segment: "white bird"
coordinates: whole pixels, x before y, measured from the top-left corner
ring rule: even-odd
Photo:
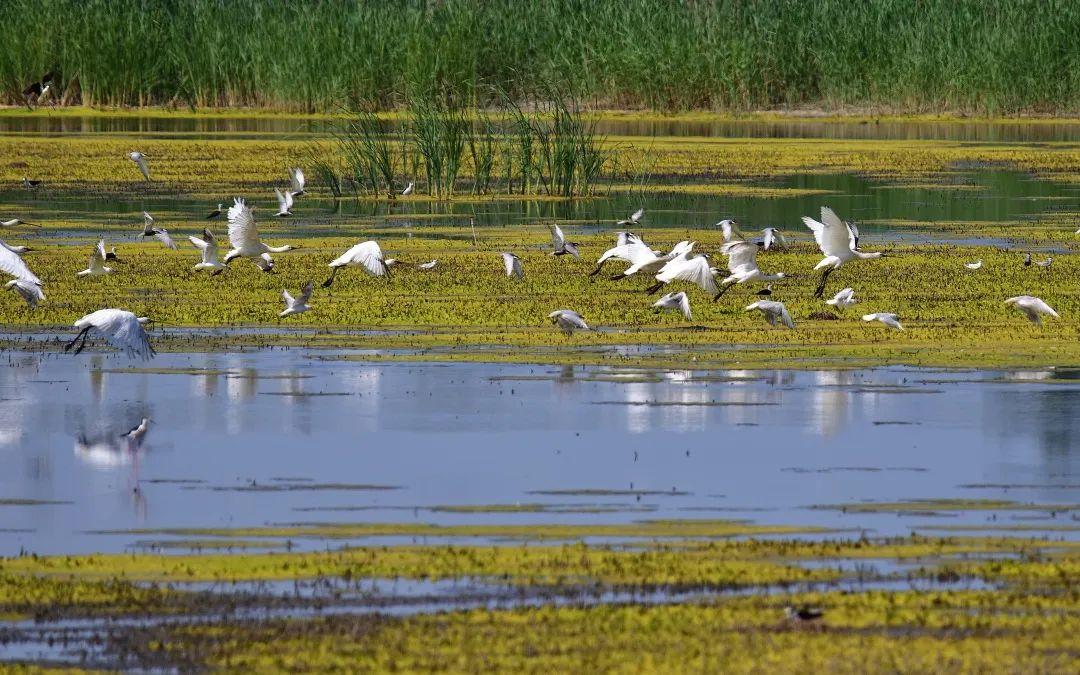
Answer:
[[[148,164],[144,155],[140,152],[132,152],[128,154],[128,158],[135,163],[141,173],[146,181],[150,181],[150,174]]]
[[[154,219],[149,213],[144,211],[143,213],[144,221],[144,227],[140,236],[145,237],[154,237],[160,241],[163,245],[170,249],[176,250],[178,248],[166,229],[154,226]]]
[[[143,326],[150,321],[147,317],[138,317],[132,312],[118,309],[108,308],[95,311],[80,318],[74,324],[80,331],[73,340],[65,345],[64,350],[69,351],[82,339],[81,343],[75,351],[76,355],[83,350],[90,335],[100,336],[111,346],[126,353],[130,357],[139,357],[145,360],[153,357],[156,353]]]
[[[644,243],[642,239],[636,233],[629,231],[618,231],[617,233],[616,247],[623,246],[632,243]]]
[[[964,263],[965,267],[970,270],[976,270],[980,269],[983,265],[983,260],[981,259],[974,262]]]
[[[743,239],[743,236],[739,232],[735,221],[731,219],[724,219],[715,224],[715,227],[719,227],[722,231],[723,238],[725,243]]]
[[[41,281],[28,267],[20,256],[19,249],[23,247],[13,247],[0,240],[0,271],[8,274],[18,279],[22,279],[40,285]]]
[[[40,284],[24,279],[13,279],[5,283],[5,289],[12,290],[22,297],[32,309],[36,308],[38,302],[45,299],[45,297]]]
[[[102,238],[97,244],[91,252],[87,269],[77,272],[77,277],[96,276],[106,275],[114,271],[113,269],[105,266],[106,256],[104,245],[104,241]]]
[[[414,193],[414,183],[410,182],[401,193],[402,196],[408,196]]]
[[[1054,260],[1052,256],[1048,256],[1045,260],[1041,261],[1035,261],[1034,264],[1047,270],[1049,270]]]
[[[616,246],[605,251],[599,258],[593,271],[588,276],[594,276],[600,273],[605,263],[610,260],[621,260],[632,265],[639,261],[655,260],[661,256],[660,252],[651,250],[638,236],[630,232],[619,232]]]
[[[591,330],[580,314],[572,310],[560,309],[549,314],[548,316],[565,334],[569,336],[576,330]]]
[[[686,257],[677,258],[666,263],[655,276],[657,283],[647,289],[648,294],[656,293],[664,284],[674,281],[683,281],[692,283],[698,286],[715,297],[720,293],[707,255],[700,255],[692,258]]]
[[[834,306],[841,310],[858,303],[854,296],[854,290],[849,287],[841,290],[831,299],[826,301],[826,304]]]
[[[630,225],[638,225],[645,214],[644,208],[639,208],[637,211],[630,215],[628,219],[617,221],[617,226]]]
[[[773,247],[782,249],[787,247],[788,243],[786,239],[779,229],[774,227],[769,227],[762,230],[764,237],[764,250],[771,250]]]
[[[282,297],[286,304],[286,308],[278,316],[282,318],[309,311],[311,309],[308,303],[312,295],[314,286],[313,281],[309,280],[302,288],[301,296],[295,298],[289,293],[287,289],[283,290]]]
[[[29,226],[34,227],[38,227],[38,226],[27,222],[17,218],[13,218],[8,220],[0,221],[0,226],[9,227],[13,227],[21,225]]]
[[[756,260],[758,252],[758,246],[754,243],[736,240],[724,244],[721,249],[722,253],[728,257],[728,267],[730,275],[722,280],[723,287],[714,298],[718,298],[732,286],[753,281],[775,281],[785,278],[785,273],[766,274],[759,269]]]
[[[821,297],[829,274],[849,261],[875,259],[884,256],[881,252],[868,253],[858,250],[859,234],[857,227],[840,219],[831,208],[822,205],[821,210],[822,222],[803,216],[803,222],[813,231],[815,239],[825,257],[815,266],[815,270],[824,269],[821,279],[815,293],[815,297]]]
[[[759,300],[745,307],[745,311],[758,310],[764,314],[765,318],[771,326],[776,326],[778,322],[790,329],[794,329],[795,325],[792,318],[785,305],[781,302],[770,300]]]
[[[519,257],[509,252],[503,252],[501,254],[504,264],[506,275],[510,277],[515,277],[519,279],[523,278],[524,274],[522,263]]]
[[[384,260],[383,254],[377,242],[373,241],[367,241],[355,245],[328,265],[332,270],[331,276],[321,285],[325,288],[330,286],[334,280],[338,269],[342,267],[361,267],[371,275],[376,277],[389,276],[390,260]]]
[[[138,446],[142,443],[148,431],[150,422],[149,418],[142,418],[140,424],[132,428],[127,432],[121,435],[121,437],[127,440],[131,445]]]
[[[211,276],[219,274],[226,269],[226,265],[221,262],[219,258],[219,249],[216,238],[208,229],[204,228],[202,237],[189,236],[189,241],[201,252],[201,261],[194,266],[194,270],[200,270],[209,269],[214,270]]]
[[[894,313],[880,313],[876,313],[863,315],[862,319],[867,322],[878,321],[891,328],[902,331],[904,330],[903,326],[900,324],[898,315]]]
[[[261,241],[252,208],[248,206],[242,198],[234,198],[234,204],[228,211],[228,234],[232,248],[226,255],[223,261],[226,265],[239,256],[251,259],[265,272],[270,272],[274,265],[270,253],[282,253],[294,250],[298,247],[290,245],[271,247]]]
[[[656,251],[651,250],[646,247],[642,247],[634,251],[633,260],[631,266],[619,274],[611,277],[612,280],[621,280],[642,272],[648,275],[655,274],[662,270],[671,262],[678,259],[688,259],[696,243],[684,240],[675,245],[668,254],[661,255]]]
[[[217,219],[222,213],[223,209],[223,205],[220,203],[218,203],[217,208],[211,212],[206,216],[206,220]]]
[[[289,170],[291,189],[291,196],[296,197],[304,195],[305,177],[301,168],[297,167]]]
[[[291,209],[294,202],[293,193],[288,190],[283,192],[276,187],[274,191],[276,195],[279,207],[275,216],[282,217],[287,217],[291,216]]]
[[[1008,298],[1004,304],[1014,307],[1021,312],[1033,323],[1040,326],[1042,322],[1041,316],[1044,315],[1060,318],[1056,311],[1049,306],[1045,301],[1037,297],[1025,295]]]
[[[4,242],[0,241],[0,246],[4,247],[9,251],[21,256],[24,254],[33,250],[29,247],[24,245],[11,245]]]
[[[438,259],[434,259],[426,263],[422,263],[417,265],[418,269],[427,271],[435,268],[438,263]]]
[[[554,249],[551,255],[556,256],[560,256],[568,254],[572,255],[576,258],[581,258],[577,248],[578,244],[574,242],[567,241],[561,228],[556,224],[550,224],[549,228],[551,232],[553,245]]]
[[[658,315],[664,309],[675,309],[681,312],[687,321],[693,320],[688,296],[685,292],[681,291],[667,294],[661,297],[657,302],[652,305]]]

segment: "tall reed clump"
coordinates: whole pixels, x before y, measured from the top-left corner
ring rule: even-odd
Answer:
[[[870,105],[901,111],[958,110],[995,113],[1019,111],[1080,112],[1080,3],[1068,0],[697,0],[398,0],[318,0],[288,3],[266,0],[7,0],[0,4],[0,23],[11,37],[0,52],[0,95],[6,103],[22,103],[21,90],[34,78],[55,67],[65,100],[93,105],[265,106],[295,110],[330,110],[353,98],[382,106],[394,104],[394,94],[413,86],[460,93],[468,107],[484,106],[484,89],[494,83],[519,101],[542,96],[546,82],[561,82],[595,105],[671,109],[749,109],[782,106]]]

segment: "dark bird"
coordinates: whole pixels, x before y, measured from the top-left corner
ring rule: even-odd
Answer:
[[[215,219],[221,216],[223,211],[222,210],[222,205],[223,204],[219,203],[216,209],[209,213],[206,217],[207,220]]]
[[[55,71],[50,71],[43,76],[40,81],[34,82],[27,86],[23,91],[24,98],[27,106],[31,107],[33,103],[39,102],[48,97],[51,92],[52,86],[52,82],[55,76]]]
[[[1026,268],[1032,265],[1032,257],[1030,253],[1025,253],[1023,264]]]
[[[786,618],[791,621],[804,622],[813,622],[822,619],[824,615],[824,611],[820,608],[804,606],[800,607],[786,606],[784,610]]]
[[[42,182],[41,180],[31,180],[24,176],[23,181],[23,187],[27,189],[32,189],[36,188],[40,186]]]
[[[772,284],[768,284],[766,287],[756,292],[756,295],[760,296],[765,297],[771,296],[773,293],[772,288]]]

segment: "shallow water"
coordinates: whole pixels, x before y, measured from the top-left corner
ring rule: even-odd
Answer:
[[[906,534],[927,525],[1076,525],[1069,512],[968,512],[856,514],[807,506],[915,498],[999,498],[1061,505],[1080,501],[1079,383],[1051,373],[934,372],[902,368],[847,371],[616,372],[609,369],[482,364],[372,364],[312,358],[335,354],[293,349],[237,354],[161,354],[145,372],[122,357],[96,354],[79,357],[10,353],[0,372],[0,454],[7,468],[0,476],[0,498],[64,502],[54,504],[0,505],[0,554],[116,551],[146,544],[146,534],[93,534],[97,530],[174,527],[235,527],[297,522],[602,523],[657,518],[743,518],[759,523],[866,529],[878,534]],[[451,513],[431,506],[520,503],[574,504],[567,513]],[[144,445],[133,449],[118,437],[146,416],[154,420]],[[656,491],[636,499],[634,494],[559,494],[582,489]],[[323,548],[327,542],[299,539],[300,547]],[[602,512],[580,512],[580,505],[604,505]],[[1075,539],[1075,530],[1053,534]]]

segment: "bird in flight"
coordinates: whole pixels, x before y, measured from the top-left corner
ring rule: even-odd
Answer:
[[[779,322],[790,329],[794,329],[795,325],[791,316],[785,305],[781,302],[770,300],[759,300],[745,307],[745,311],[757,310],[761,311],[770,325],[775,327]]]
[[[228,234],[232,248],[226,255],[222,261],[227,265],[233,260],[239,257],[249,258],[264,272],[271,272],[275,266],[270,253],[282,253],[295,250],[297,246],[289,245],[271,247],[262,242],[258,230],[252,210],[242,198],[234,198],[234,204],[228,211]]]
[[[883,252],[873,252],[869,253],[859,250],[859,231],[855,225],[841,220],[830,207],[821,206],[821,222],[804,216],[803,221],[812,231],[819,247],[825,257],[813,268],[824,270],[814,297],[822,297],[829,274],[850,261],[875,259],[883,256]]]
[[[1060,318],[1056,311],[1040,298],[1028,295],[1022,295],[1009,298],[1005,300],[1005,304],[1013,307],[1022,313],[1035,325],[1041,325],[1042,321],[1042,316],[1051,316],[1055,318]]]
[[[289,173],[291,188],[291,197],[298,197],[306,194],[304,189],[306,181],[304,174],[301,168],[298,167],[289,169]]]
[[[69,351],[82,339],[74,354],[80,353],[86,345],[89,336],[100,336],[111,346],[126,353],[131,358],[137,357],[147,360],[157,354],[151,345],[144,327],[150,320],[146,317],[139,317],[129,311],[111,308],[107,308],[93,312],[82,317],[73,324],[80,331],[74,339],[65,345],[64,351]]]
[[[202,237],[189,236],[189,240],[195,248],[199,250],[201,255],[201,261],[194,266],[195,270],[211,269],[215,271],[210,276],[214,276],[221,273],[226,269],[226,265],[221,262],[219,258],[219,249],[217,241],[213,234],[208,229],[204,228]]]
[[[880,313],[875,313],[863,315],[862,319],[867,322],[877,321],[893,329],[903,331],[904,329],[900,322],[897,314],[893,313]]]
[[[826,300],[826,304],[834,306],[838,309],[842,310],[859,302],[855,298],[853,289],[849,287],[837,292],[833,298]]]
[[[553,312],[548,315],[552,322],[556,325],[568,336],[572,335],[575,330],[591,330],[581,315],[573,310],[561,309]]]
[[[617,221],[616,226],[637,226],[645,214],[644,208],[640,208],[632,214],[626,219]]]
[[[77,277],[96,276],[102,276],[113,272],[113,269],[105,266],[106,258],[107,254],[104,245],[104,239],[98,241],[91,253],[89,260],[88,268],[77,273]]]
[[[146,181],[151,181],[149,167],[144,154],[136,151],[128,154],[129,159],[134,162]]]
[[[576,258],[581,258],[577,248],[578,244],[574,242],[567,241],[560,227],[555,224],[550,224],[549,228],[551,232],[554,250],[551,255],[556,256],[560,256],[568,254],[572,255]]]
[[[501,254],[504,264],[506,276],[511,277],[515,277],[519,279],[523,278],[524,274],[522,263],[519,257],[509,252],[503,252]]]
[[[149,213],[143,211],[144,225],[143,230],[139,236],[144,237],[153,237],[157,239],[168,249],[176,250],[177,246],[165,228],[156,227],[154,219]]]
[[[330,277],[321,285],[325,288],[330,287],[334,280],[339,269],[343,267],[361,267],[371,275],[376,277],[389,276],[389,261],[385,260],[383,254],[377,242],[373,241],[366,241],[355,245],[329,264],[332,271]]]
[[[661,297],[657,302],[652,305],[655,309],[655,313],[659,314],[664,309],[673,309],[681,312],[687,321],[691,321],[692,317],[689,299],[685,292],[680,291],[667,294]]]
[[[277,188],[274,189],[278,204],[278,211],[275,215],[279,217],[288,217],[292,215],[291,211],[294,201],[294,194],[288,190],[283,192]]]
[[[285,288],[282,293],[282,297],[286,305],[285,310],[278,314],[281,319],[292,315],[306,312],[310,310],[309,302],[313,292],[314,286],[314,282],[310,280],[302,287],[300,296],[294,298]]]

